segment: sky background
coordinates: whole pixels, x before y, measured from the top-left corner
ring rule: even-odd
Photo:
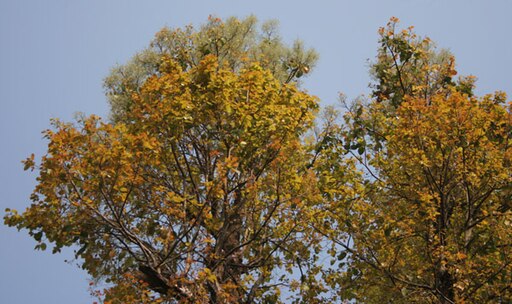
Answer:
[[[320,97],[323,105],[336,103],[339,92],[343,92],[350,99],[369,92],[368,60],[373,60],[376,53],[379,27],[384,26],[391,16],[399,17],[403,28],[413,24],[418,34],[428,36],[441,47],[450,49],[456,57],[459,74],[478,76],[477,95],[502,90],[512,97],[512,1],[484,0],[424,0],[294,1],[264,0],[254,1],[232,0],[187,1],[139,0],[0,0],[0,214],[3,218],[5,208],[25,209],[30,203],[28,198],[35,184],[36,172],[24,172],[20,161],[33,153],[39,158],[45,153],[46,143],[40,132],[49,127],[49,118],[56,117],[69,122],[77,112],[107,116],[108,106],[103,93],[102,80],[116,63],[124,63],[134,54],[148,45],[154,34],[163,26],[178,27],[190,24],[198,25],[205,22],[210,14],[220,17],[256,15],[260,20],[279,19],[282,37],[289,42],[299,38],[319,52],[320,59],[312,75],[305,80],[304,86],[310,93]],[[88,294],[88,275],[74,264],[63,261],[73,259],[72,250],[56,255],[46,252],[34,251],[35,241],[24,231],[20,232],[0,224],[0,303],[19,304],[59,304],[78,303],[91,304],[94,300]]]

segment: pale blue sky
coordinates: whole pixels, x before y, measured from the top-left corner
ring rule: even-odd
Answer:
[[[414,25],[419,34],[429,36],[441,46],[449,49],[456,55],[459,72],[478,76],[477,91],[480,95],[500,89],[512,95],[512,40],[512,1],[502,0],[452,0],[296,1],[263,0],[258,1],[228,0],[193,1],[133,0],[0,0],[0,140],[0,215],[6,207],[22,210],[29,204],[28,197],[35,183],[36,175],[22,171],[21,160],[33,152],[39,157],[44,153],[46,142],[42,139],[41,131],[49,127],[49,118],[58,117],[69,121],[76,111],[106,115],[108,111],[101,84],[109,69],[116,63],[123,63],[137,51],[146,46],[156,31],[166,25],[173,27],[203,23],[211,13],[220,17],[256,15],[260,20],[272,18],[280,20],[282,35],[288,41],[300,38],[317,49],[321,57],[317,67],[305,83],[305,88],[322,99],[322,104],[335,103],[339,92],[344,92],[350,99],[369,92],[368,59],[374,58],[377,45],[377,29],[385,24],[392,15],[400,18],[404,26]],[[93,303],[87,292],[88,284],[87,275],[75,266],[63,262],[71,257],[70,251],[59,255],[33,251],[35,242],[25,233],[0,225],[0,303],[19,304],[31,303],[44,304]]]

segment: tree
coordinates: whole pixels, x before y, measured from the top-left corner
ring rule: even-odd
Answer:
[[[279,34],[277,21],[271,20],[264,23],[259,31],[257,20],[253,15],[241,20],[232,17],[224,21],[218,18],[210,16],[208,22],[197,30],[190,26],[176,29],[164,28],[158,32],[148,48],[134,56],[128,63],[115,67],[106,79],[104,84],[111,107],[111,120],[115,122],[123,119],[125,112],[129,112],[132,104],[131,95],[133,91],[137,91],[148,77],[158,72],[162,55],[168,56],[180,64],[181,68],[186,71],[197,66],[205,55],[212,54],[216,57],[220,66],[236,72],[245,66],[248,61],[255,62],[272,73],[274,77],[282,83],[296,81],[301,77],[309,73],[319,57],[313,49],[305,49],[302,42],[298,40],[290,47],[285,45]]]
[[[316,227],[333,242],[332,256],[341,263],[342,271],[326,273],[325,280],[334,288],[340,288],[339,296],[367,303],[509,303],[512,299],[512,223],[512,181],[511,168],[512,104],[505,105],[506,98],[502,92],[478,98],[464,90],[460,84],[450,81],[420,86],[430,80],[431,74],[417,74],[424,62],[408,63],[408,56],[394,54],[390,57],[403,64],[393,64],[395,73],[392,78],[380,79],[380,89],[391,88],[392,94],[377,93],[376,98],[367,102],[355,102],[346,114],[346,124],[335,139],[339,150],[344,150],[362,172],[355,193],[343,192],[342,196],[352,195],[352,203],[339,199],[336,192],[329,198],[333,201],[323,222],[317,222]],[[403,50],[414,50],[416,41],[392,42]],[[347,173],[345,167],[328,173],[329,179],[334,180]],[[388,32],[391,39],[398,39],[392,31],[381,30],[384,36]],[[329,219],[329,225],[325,225],[325,218]],[[401,35],[412,35],[407,31]]]
[[[184,70],[180,62],[168,57],[162,58],[158,73],[149,77],[131,97],[131,111],[124,113],[126,123],[106,123],[94,116],[82,120],[76,125],[54,121],[54,129],[45,132],[49,141],[48,152],[38,167],[40,174],[32,199],[33,203],[22,215],[12,210],[4,219],[8,225],[26,229],[39,242],[38,249],[45,249],[47,241],[54,245],[53,251],[58,252],[62,247],[77,246],[82,266],[94,279],[103,280],[113,285],[105,294],[106,303],[178,302],[183,303],[256,303],[280,302],[280,286],[290,286],[292,279],[286,276],[275,277],[278,270],[291,272],[304,269],[314,262],[312,250],[319,246],[317,238],[302,238],[311,212],[308,208],[318,200],[313,176],[305,167],[307,156],[300,140],[301,135],[311,126],[317,106],[317,99],[299,90],[292,84],[284,84],[257,64],[249,63],[235,72],[221,65],[215,56],[207,55],[195,67]],[[25,162],[27,168],[34,168],[33,156]]]

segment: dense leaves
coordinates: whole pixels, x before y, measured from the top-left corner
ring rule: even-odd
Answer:
[[[455,77],[455,58],[445,50],[437,51],[429,38],[418,38],[410,28],[399,32],[396,17],[379,31],[381,46],[371,72],[374,78],[372,98],[357,98],[344,113],[327,107],[317,119],[318,99],[297,88],[297,79],[308,72],[317,55],[296,43],[291,49],[283,45],[272,23],[267,23],[257,35],[253,17],[241,21],[232,17],[225,22],[212,17],[198,32],[191,28],[159,31],[150,48],[116,70],[105,80],[113,115],[108,123],[96,116],[80,119],[75,125],[54,120],[52,129],[44,133],[49,142],[47,154],[37,164],[33,154],[23,162],[26,169],[37,169],[39,174],[31,205],[21,214],[9,209],[4,223],[27,231],[37,242],[36,248],[43,250],[51,243],[54,252],[73,245],[80,264],[97,283],[106,283],[109,287],[92,291],[103,303],[338,303],[346,300],[361,303],[508,303],[512,301],[512,105],[501,92],[481,97],[473,96],[475,77]]]
[[[83,267],[95,278],[105,279],[115,285],[106,293],[106,299],[121,303],[142,302],[148,294],[138,281],[167,301],[228,303],[241,301],[258,302],[279,298],[279,285],[289,285],[290,278],[275,279],[272,273],[278,269],[291,272],[299,262],[305,268],[312,258],[309,253],[316,243],[314,238],[305,243],[301,236],[310,211],[306,208],[317,201],[314,178],[308,171],[304,171],[305,153],[299,142],[300,135],[311,125],[317,105],[316,99],[298,90],[292,85],[283,85],[268,72],[256,65],[249,65],[236,74],[219,66],[215,57],[207,55],[197,67],[184,72],[177,61],[163,57],[159,73],[147,79],[138,93],[132,95],[133,109],[126,117],[128,123],[108,124],[93,116],[82,121],[76,126],[55,121],[53,130],[45,132],[49,140],[48,153],[41,161],[39,182],[32,197],[34,204],[21,216],[12,212],[6,218],[7,224],[28,229],[38,241],[43,242],[43,236],[59,250],[62,246],[79,245],[77,255],[83,259]],[[26,166],[34,166],[31,159]]]
[[[171,58],[179,64],[184,71],[188,70],[197,66],[206,55],[214,55],[221,67],[237,72],[249,62],[255,62],[272,73],[274,77],[282,83],[296,82],[300,78],[310,72],[319,57],[313,49],[306,49],[301,41],[295,41],[292,46],[287,46],[280,37],[278,27],[278,22],[274,20],[267,21],[259,29],[257,19],[253,16],[242,19],[231,17],[225,21],[211,16],[206,24],[197,29],[192,26],[174,29],[164,28],[158,32],[148,48],[134,56],[128,63],[115,67],[106,79],[104,84],[111,107],[111,120],[116,121],[124,120],[124,114],[130,111],[133,103],[131,99],[133,91],[138,91],[147,78],[159,71],[161,62],[161,56],[166,56]]]
[[[383,104],[374,102],[367,106],[361,114],[369,129],[376,123],[385,142],[384,146],[377,147],[367,144],[362,154],[353,154],[367,174],[363,183],[364,191],[355,203],[334,216],[348,237],[336,240],[350,253],[350,266],[357,270],[343,274],[341,280],[359,301],[375,304],[384,300],[395,303],[427,302],[452,303],[466,303],[507,302],[511,300],[512,247],[511,226],[512,213],[511,204],[512,175],[510,170],[512,153],[511,141],[512,129],[511,107],[503,104],[501,95],[472,98],[454,91],[449,95],[436,95],[428,102],[422,98],[406,98],[396,112],[396,116],[390,117],[382,112]]]
[[[335,228],[321,229],[337,247],[347,253],[345,271],[331,274],[325,278],[341,290],[339,296],[367,303],[467,303],[510,302],[512,298],[512,277],[511,194],[512,185],[511,164],[512,108],[502,92],[480,98],[473,97],[471,77],[454,82],[447,78],[455,73],[452,59],[446,64],[437,65],[422,60],[439,58],[433,53],[424,58],[427,40],[417,40],[410,29],[396,33],[396,19],[392,19],[387,28],[380,29],[382,46],[376,66],[379,84],[375,100],[354,102],[346,113],[344,127],[340,127],[338,141],[362,172],[352,203],[348,205],[342,200],[338,200],[336,212],[330,212]],[[330,176],[346,174],[342,168]],[[385,94],[383,88],[390,89],[391,94]]]

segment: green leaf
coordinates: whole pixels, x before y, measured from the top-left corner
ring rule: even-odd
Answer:
[[[75,258],[76,256],[77,258],[82,254],[84,253],[88,246],[87,242],[86,244],[81,247],[75,254]]]
[[[35,240],[39,242],[40,241],[41,241],[43,233],[44,232],[40,231],[36,233],[33,236]]]
[[[340,261],[344,259],[347,255],[347,252],[346,251],[342,251],[338,254],[337,258],[339,262]]]

